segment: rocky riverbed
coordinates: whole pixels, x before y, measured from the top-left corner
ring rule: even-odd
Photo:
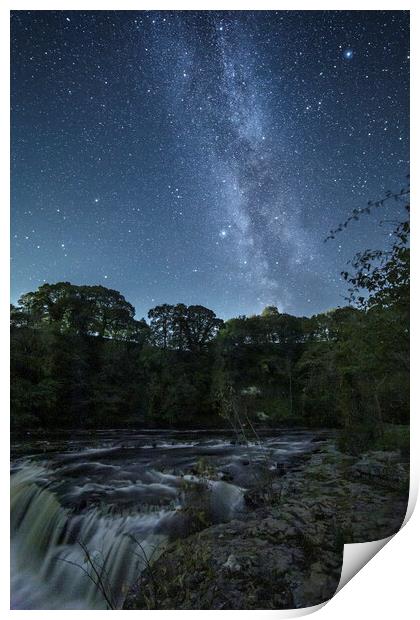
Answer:
[[[195,492],[189,505],[183,507],[179,517],[193,525],[183,530],[191,535],[170,542],[156,561],[151,560],[142,575],[128,593],[124,609],[282,609],[308,607],[325,601],[333,596],[340,579],[344,543],[363,542],[384,538],[398,531],[404,519],[408,498],[409,468],[399,452],[372,452],[356,457],[340,453],[332,440],[324,440],[315,446],[315,450],[296,464],[270,471],[244,494],[247,509],[241,518],[209,526],[205,484],[201,496]]]

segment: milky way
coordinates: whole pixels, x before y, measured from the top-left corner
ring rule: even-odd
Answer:
[[[308,315],[344,304],[345,288],[339,274],[356,250],[385,244],[391,229],[392,205],[382,216],[363,218],[335,240],[323,244],[328,231],[358,207],[404,185],[408,171],[408,103],[409,61],[407,12],[218,12],[138,12],[14,11],[12,15],[12,299],[46,281],[66,280],[76,283],[98,283],[120,290],[135,306],[139,317],[157,303],[201,303],[224,317],[260,312],[264,306],[275,304],[283,311]]]

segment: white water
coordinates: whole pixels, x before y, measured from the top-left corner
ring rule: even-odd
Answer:
[[[55,495],[47,489],[41,489],[35,481],[46,472],[39,467],[28,464],[12,477],[11,498],[12,543],[11,548],[11,588],[12,592],[11,609],[101,609],[111,605],[116,608],[122,605],[127,591],[144,566],[143,552],[147,558],[160,552],[167,536],[152,534],[155,527],[166,511],[153,513],[118,517],[101,514],[100,509],[93,509],[81,515],[73,515],[61,506]],[[85,573],[86,569],[94,578],[94,572],[77,541],[82,541],[89,551],[89,557],[100,573],[109,602],[94,583]],[[133,536],[141,543],[142,551],[129,536]]]
[[[27,456],[14,461],[11,486],[11,609],[94,609],[121,608],[128,590],[136,580],[148,561],[159,556],[170,536],[184,535],[179,510],[185,500],[185,484],[203,485],[203,476],[189,473],[199,458],[205,458],[219,473],[228,472],[234,483],[215,479],[207,480],[210,514],[214,522],[225,521],[243,514],[243,493],[250,479],[250,451],[254,465],[261,458],[267,467],[267,453],[276,458],[305,451],[308,445],[308,436],[268,439],[264,445],[234,446],[225,438],[211,439],[194,437],[192,442],[175,434],[176,442],[159,439],[151,443],[149,435],[130,435],[122,438],[100,436],[99,446],[93,441],[43,442],[50,450],[44,454],[27,454],[35,445],[18,446]],[[98,580],[103,585],[104,593],[98,585]],[[100,581],[94,571],[100,572]]]

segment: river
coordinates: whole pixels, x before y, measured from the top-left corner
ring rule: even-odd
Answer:
[[[167,541],[185,535],[186,522],[183,510],[195,489],[208,493],[211,519],[214,523],[247,516],[242,494],[270,470],[280,470],[311,449],[314,433],[301,430],[270,430],[261,433],[246,445],[235,441],[232,434],[225,430],[214,431],[109,430],[105,431],[70,433],[38,439],[30,435],[12,441],[11,488],[11,609],[97,609],[122,606],[127,591],[149,560],[159,554]],[[104,592],[95,585],[95,570],[99,574]]]

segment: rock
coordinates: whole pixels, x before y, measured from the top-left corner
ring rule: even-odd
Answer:
[[[396,532],[404,519],[408,495],[401,486],[401,480],[407,478],[409,470],[387,453],[370,453],[357,458],[340,454],[334,447],[328,444],[321,450],[284,471],[281,476],[273,476],[268,485],[257,486],[245,492],[246,510],[237,513],[235,519],[208,526],[201,524],[201,531],[171,544],[153,566],[153,575],[146,574],[141,577],[136,592],[125,608],[137,609],[284,609],[309,607],[326,601],[333,596],[340,579],[344,543],[362,542],[384,538]],[[238,487],[220,480],[211,483],[204,494],[195,487],[198,495],[192,494],[193,505],[215,517],[231,505]],[[174,526],[179,531],[192,526],[181,517]],[[230,475],[227,467],[221,475]]]
[[[224,564],[222,566],[230,571],[236,572],[241,570],[241,566],[238,562],[234,554],[229,554],[228,558]]]
[[[328,601],[334,594],[338,585],[337,579],[331,576],[330,571],[324,566],[319,561],[311,565],[309,577],[304,580],[293,592],[295,607],[299,608],[312,606]]]
[[[233,481],[234,477],[230,472],[226,471],[221,471],[220,474],[220,478],[222,481],[229,482]]]
[[[404,485],[408,486],[409,476],[408,468],[394,460],[396,453],[378,452],[373,452],[365,455],[350,467],[349,473],[354,478],[365,480],[370,484],[378,486],[379,485],[388,486],[392,488],[397,488]]]

